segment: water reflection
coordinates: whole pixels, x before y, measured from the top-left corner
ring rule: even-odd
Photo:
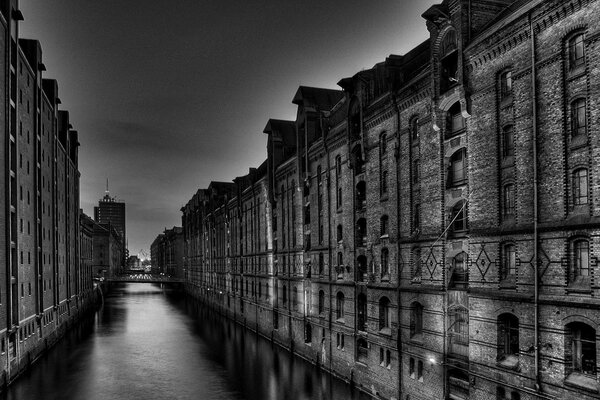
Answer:
[[[107,297],[103,309],[72,332],[37,364],[31,372],[21,378],[7,390],[3,397],[7,400],[59,399],[64,400],[144,399],[277,400],[283,399],[302,400],[364,399],[364,395],[351,392],[348,385],[318,370],[303,360],[290,356],[288,352],[199,306],[196,302],[152,284],[135,284],[122,285]]]

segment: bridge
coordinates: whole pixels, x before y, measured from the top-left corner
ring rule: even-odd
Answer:
[[[182,283],[185,281],[181,278],[157,274],[148,273],[141,271],[127,271],[124,273],[107,277],[105,279],[106,282],[142,283]]]

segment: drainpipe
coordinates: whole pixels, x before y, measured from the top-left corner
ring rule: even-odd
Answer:
[[[533,256],[534,268],[534,347],[535,369],[535,378],[536,380],[535,387],[537,391],[541,390],[540,382],[538,337],[539,335],[539,306],[538,302],[539,296],[538,261],[538,202],[537,149],[537,99],[536,94],[537,90],[536,81],[536,76],[535,35],[531,13],[529,19],[531,42],[531,73],[532,95],[532,114],[533,130],[532,134],[533,160],[533,210],[534,240],[534,252]]]
[[[400,159],[400,108],[397,102],[396,96],[392,93],[392,104],[396,112],[396,128],[397,142],[395,151],[398,151],[395,155],[396,159],[396,201],[397,221],[396,219],[397,227],[396,233],[397,249],[397,253],[399,256],[400,250],[399,242],[400,230],[400,191],[399,178],[400,168],[398,160]],[[402,348],[401,335],[397,334],[398,364],[398,399],[401,399],[402,395]],[[400,278],[398,276],[398,282],[396,290],[398,307],[397,320],[401,321],[400,293],[399,286]]]
[[[329,291],[328,289],[329,307],[328,325],[329,335],[329,343],[327,355],[328,360],[331,360],[332,348],[333,348],[332,344],[333,340],[331,333],[332,326],[331,317],[332,302],[331,298],[332,288],[332,281],[331,270],[333,253],[331,243],[332,231],[331,227],[332,215],[332,209],[331,204],[332,200],[331,191],[331,182],[330,184],[331,174],[330,170],[331,166],[331,160],[323,125],[323,120],[322,118],[324,111],[319,111],[319,118],[321,133],[323,139],[324,149],[327,161],[326,187],[327,193],[328,217],[327,221],[328,227],[328,238],[330,242],[328,246],[328,283]],[[325,360],[322,360],[322,368],[327,368],[331,371],[331,363],[326,367]]]

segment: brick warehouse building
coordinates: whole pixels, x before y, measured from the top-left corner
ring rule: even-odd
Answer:
[[[2,78],[0,84],[2,90],[0,120],[4,126],[0,131],[3,144],[0,148],[0,185],[3,189],[0,202],[3,211],[0,220],[0,288],[0,384],[4,384],[22,371],[61,335],[91,298],[92,288],[88,269],[81,272],[80,257],[88,258],[88,247],[85,255],[80,255],[80,242],[85,240],[80,234],[78,147],[78,134],[71,126],[68,112],[59,110],[58,86],[55,80],[43,78],[42,50],[38,41],[19,38],[19,21],[24,19],[16,0],[0,0],[0,26],[3,33],[0,40]]]
[[[387,399],[600,399],[598,373],[600,320],[598,247],[600,238],[600,186],[595,183],[600,170],[600,134],[598,130],[600,2],[593,0],[447,0],[422,13],[431,37],[404,55],[394,56],[339,82],[340,90],[300,87],[292,100],[298,107],[296,121],[269,120],[264,130],[267,135],[267,161],[231,183],[213,182],[208,189],[200,189],[182,209],[185,270],[188,291],[239,322],[374,395]]]

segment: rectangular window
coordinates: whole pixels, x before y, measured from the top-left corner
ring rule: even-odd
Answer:
[[[571,134],[573,137],[586,134],[587,121],[586,116],[586,100],[582,98],[576,100],[571,103]]]
[[[582,205],[588,203],[588,186],[587,169],[582,168],[575,171],[572,176],[573,186],[573,205]]]

